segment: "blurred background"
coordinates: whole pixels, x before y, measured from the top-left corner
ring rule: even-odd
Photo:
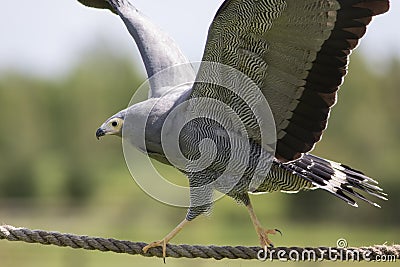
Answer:
[[[165,205],[154,200],[140,190],[131,177],[125,164],[120,138],[105,138],[98,142],[95,137],[95,130],[108,117],[126,106],[134,92],[145,79],[144,68],[134,44],[121,21],[109,12],[87,8],[72,0],[23,0],[3,2],[0,13],[0,223],[30,228],[148,242],[160,239],[185,216],[186,210]],[[383,208],[378,209],[362,203],[355,209],[325,192],[319,191],[285,194],[276,193],[252,197],[257,214],[266,227],[279,228],[284,235],[271,237],[277,246],[335,246],[338,238],[346,238],[350,246],[400,243],[400,182],[398,168],[400,161],[400,115],[398,111],[400,96],[400,34],[394,28],[400,24],[400,3],[392,0],[392,10],[374,20],[359,48],[351,57],[350,71],[339,93],[339,101],[332,113],[328,129],[313,153],[326,158],[342,162],[362,171],[375,178],[389,195],[389,201],[379,203]],[[185,1],[181,0],[135,0],[135,5],[160,25],[174,37],[191,60],[200,60],[209,24],[222,0]],[[145,264],[150,266],[162,264],[162,260],[140,257],[0,241],[0,266],[127,266]],[[246,210],[230,199],[224,198],[217,202],[211,216],[199,218],[174,239],[174,243],[232,245],[258,245],[258,241]],[[211,264],[227,266],[282,264],[239,261],[224,261],[168,259],[167,263],[173,266],[205,266]],[[181,175],[172,169],[165,167],[164,172],[174,176]],[[307,265],[311,263],[289,263],[293,265]],[[325,262],[316,264],[333,265]]]

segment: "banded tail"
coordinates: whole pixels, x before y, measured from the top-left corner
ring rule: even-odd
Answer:
[[[378,182],[360,172],[345,165],[331,161],[309,154],[305,154],[301,159],[285,164],[280,165],[282,168],[286,169],[312,183],[315,188],[320,188],[327,191],[345,201],[356,208],[358,206],[356,202],[352,197],[360,199],[376,207],[380,207],[378,204],[368,199],[363,195],[356,191],[360,191],[383,200],[387,200],[387,194],[378,186]]]

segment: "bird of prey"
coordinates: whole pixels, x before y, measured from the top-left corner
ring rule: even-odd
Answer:
[[[160,137],[164,121],[178,105],[188,102],[182,112],[175,114],[175,119],[212,107],[201,106],[201,99],[215,100],[229,107],[242,122],[242,130],[238,130],[233,123],[224,129],[219,122],[204,116],[192,119],[182,129],[178,141],[184,157],[195,162],[207,149],[213,150],[215,155],[210,164],[203,168],[189,168],[183,171],[189,179],[191,205],[184,220],[164,238],[145,247],[144,251],[162,245],[165,258],[166,245],[186,224],[211,209],[210,196],[214,189],[221,191],[246,207],[263,248],[273,245],[268,235],[278,231],[264,229],[255,214],[248,193],[262,193],[275,191],[288,192],[310,189],[323,189],[353,206],[358,206],[353,197],[379,207],[361,193],[386,200],[386,195],[373,179],[347,166],[309,154],[326,128],[331,108],[336,102],[337,92],[347,72],[349,56],[365,33],[367,26],[374,16],[387,12],[389,8],[389,0],[225,0],[218,10],[210,27],[202,62],[220,64],[238,71],[251,80],[251,84],[246,82],[234,91],[205,82],[196,82],[200,77],[230,81],[229,71],[222,71],[218,68],[205,68],[201,62],[197,75],[172,39],[143,15],[127,0],[78,0],[87,6],[109,9],[120,16],[137,44],[149,77],[174,66],[186,64],[174,71],[172,77],[151,80],[149,99],[133,105],[108,118],[96,132],[97,138],[106,135],[115,135],[128,139],[142,151],[167,164],[172,164],[166,155]],[[240,96],[258,102],[261,95],[269,105],[275,124],[276,146],[272,156],[268,145],[262,144],[263,134],[254,112]],[[146,125],[145,148],[135,142],[135,133],[142,131],[137,125]],[[170,91],[171,87],[181,77],[188,77],[194,82],[189,86]],[[234,184],[226,190],[217,181],[222,174],[224,181],[235,180]],[[250,156],[241,161],[241,146],[246,143]],[[255,188],[252,183],[255,173],[265,175]],[[214,146],[200,148],[204,139],[214,141]],[[226,172],[228,162],[233,158],[236,162],[230,171]],[[239,165],[245,170],[239,176],[235,171]],[[268,170],[262,173],[264,164],[270,163]],[[134,121],[128,125],[126,120],[129,115]],[[219,117],[224,118],[226,111],[220,110]],[[250,90],[250,86],[256,86],[257,91]]]

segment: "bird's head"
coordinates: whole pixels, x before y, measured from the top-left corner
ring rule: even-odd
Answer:
[[[101,139],[99,138],[106,135],[115,135],[121,137],[122,137],[122,130],[124,122],[125,116],[125,110],[123,110],[114,115],[108,119],[97,129],[96,134],[97,139]]]

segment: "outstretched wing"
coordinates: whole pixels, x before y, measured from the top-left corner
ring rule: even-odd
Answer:
[[[126,0],[77,0],[87,6],[98,8],[109,9],[121,17],[139,49],[149,78],[153,77],[150,81],[151,92],[149,97],[159,97],[166,93],[172,87],[187,81],[194,81],[195,73],[187,58],[183,54],[174,40],[163,31],[155,25]],[[174,67],[163,75],[155,75],[172,67]]]
[[[241,71],[256,83],[270,105],[275,121],[277,138],[276,157],[283,162],[294,160],[313,149],[315,143],[319,141],[326,126],[331,107],[335,104],[337,91],[347,72],[348,58],[351,50],[355,48],[360,38],[365,34],[366,28],[373,16],[386,12],[389,8],[389,0],[226,0],[219,9],[210,28],[203,60],[225,64]],[[215,90],[206,83],[195,83],[191,97],[211,97],[229,104],[235,98],[224,90]],[[257,128],[249,132],[250,138],[257,140]],[[246,118],[245,109],[237,109],[241,118]],[[201,67],[198,76],[202,76]],[[245,124],[250,120],[243,119]],[[249,123],[246,127],[252,127]]]

